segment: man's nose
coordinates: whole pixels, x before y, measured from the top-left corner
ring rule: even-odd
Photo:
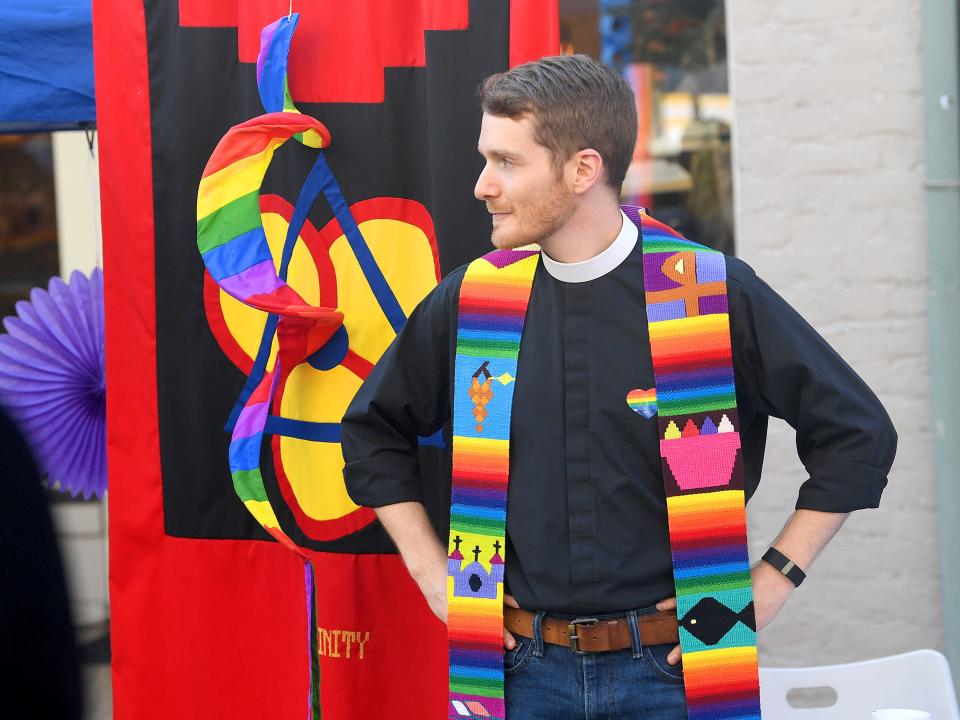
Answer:
[[[495,196],[498,194],[496,185],[489,171],[489,165],[486,165],[479,176],[475,186],[474,193],[476,198],[483,201]]]

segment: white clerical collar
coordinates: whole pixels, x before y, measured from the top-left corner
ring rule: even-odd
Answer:
[[[552,259],[545,252],[541,252],[541,257],[547,271],[555,278],[563,282],[576,283],[594,280],[610,272],[622,263],[630,254],[634,248],[639,236],[637,227],[621,210],[622,226],[618,235],[611,245],[597,255],[581,262],[569,263],[563,263]]]

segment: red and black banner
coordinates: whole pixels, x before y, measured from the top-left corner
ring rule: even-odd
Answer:
[[[289,11],[288,1],[196,0],[129,2],[94,0],[94,34],[103,218],[107,340],[112,630],[116,718],[303,718],[310,684],[307,636],[314,633],[320,656],[322,705],[326,719],[443,717],[446,710],[446,632],[423,601],[373,513],[345,501],[338,473],[325,473],[320,492],[292,476],[309,472],[310,452],[283,449],[278,438],[264,446],[264,484],[285,533],[310,552],[318,587],[316,625],[306,619],[302,562],[263,530],[234,492],[227,457],[230,436],[224,429],[253,361],[241,310],[231,307],[206,274],[197,247],[197,191],[203,168],[219,140],[231,127],[264,113],[257,90],[256,64],[261,29]],[[486,75],[558,50],[556,0],[317,0],[293,5],[301,19],[290,51],[289,90],[300,111],[324,123],[334,138],[326,159],[358,223],[399,222],[430,239],[426,256],[410,251],[410,260],[444,273],[489,250],[489,217],[471,192],[483,161],[475,150],[481,116],[475,89]],[[312,149],[290,142],[278,151],[260,190],[264,222],[287,222],[314,157]],[[335,259],[340,232],[332,208],[322,201],[312,207],[302,233],[307,272],[339,274]],[[438,437],[420,447],[424,475],[449,473],[449,455]],[[377,359],[358,353],[346,363],[358,383]],[[443,497],[428,502],[436,524],[446,523]],[[389,269],[403,285],[403,266]],[[278,462],[284,451],[296,461]]]

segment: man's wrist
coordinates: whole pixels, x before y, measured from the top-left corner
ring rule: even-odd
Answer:
[[[755,582],[760,582],[771,588],[776,588],[776,592],[785,595],[793,592],[797,587],[787,578],[775,568],[765,561],[759,560],[754,564],[754,569],[757,574],[755,577]]]
[[[428,553],[421,553],[411,557],[407,564],[408,572],[422,590],[425,586],[431,586],[436,582],[438,575],[441,577],[445,576],[446,562],[446,555],[438,542]]]
[[[798,565],[789,557],[776,547],[770,546],[761,559],[762,563],[768,567],[774,572],[782,577],[787,584],[792,588],[798,587],[803,581],[806,575],[802,568]]]

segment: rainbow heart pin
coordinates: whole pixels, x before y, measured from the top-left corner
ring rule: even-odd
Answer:
[[[629,408],[648,419],[652,418],[657,412],[656,389],[634,389],[627,392],[626,401]]]

